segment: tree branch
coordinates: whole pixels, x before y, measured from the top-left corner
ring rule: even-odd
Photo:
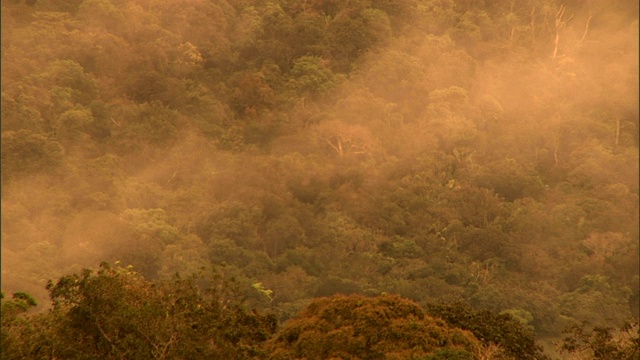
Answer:
[[[556,15],[555,24],[555,30],[554,49],[552,59],[556,59],[558,51],[560,34],[560,30],[573,18],[573,15],[568,18],[569,19],[563,20],[566,9],[564,5],[560,5],[560,7]]]
[[[588,18],[585,28],[585,30],[579,42],[578,41],[578,46],[582,44],[586,37],[589,29],[591,18],[592,20],[592,16],[591,14]]]
[[[116,347],[112,340],[111,339],[102,328],[99,322],[96,320],[95,322],[96,326],[101,334],[101,335],[108,341],[113,351]]]

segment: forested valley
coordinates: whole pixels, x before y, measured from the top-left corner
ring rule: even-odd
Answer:
[[[171,0],[1,0],[2,359],[639,359],[639,161],[638,2],[634,0]]]

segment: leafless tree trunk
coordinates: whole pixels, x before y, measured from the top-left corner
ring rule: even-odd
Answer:
[[[617,148],[619,143],[620,130],[621,124],[620,117],[616,117],[615,124],[615,139],[614,148]]]
[[[587,20],[586,27],[585,25],[585,30],[579,42],[578,41],[578,46],[582,44],[582,43],[585,39],[587,35],[589,29],[591,18],[592,20],[592,16],[591,14]]]
[[[560,140],[560,136],[558,132],[554,133],[553,149],[554,159],[555,165],[558,165],[559,161],[558,155],[559,149]]]
[[[566,9],[564,5],[560,5],[559,9],[556,15],[555,24],[555,30],[554,49],[552,59],[556,59],[558,55],[559,42],[560,38],[560,30],[572,19],[573,15],[568,18],[569,19],[564,20],[565,11]]]
[[[509,39],[509,41],[510,45],[513,41],[513,39],[515,32],[516,26],[513,24],[512,23]],[[515,4],[515,0],[511,2],[510,9],[510,14],[514,13],[513,12],[513,9]]]
[[[532,6],[531,15],[531,21],[530,25],[531,31],[532,44],[535,44],[536,40],[535,21],[535,6],[536,5]]]

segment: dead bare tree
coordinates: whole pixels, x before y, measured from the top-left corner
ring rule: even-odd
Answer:
[[[555,22],[555,30],[554,49],[552,59],[556,59],[558,56],[558,52],[560,36],[560,30],[573,18],[573,14],[567,19],[565,19],[565,11],[566,9],[564,5],[560,5],[558,12],[556,13]]]
[[[577,45],[579,46],[582,44],[586,37],[589,29],[590,23],[591,20],[593,16],[592,17],[591,13],[587,20],[586,24],[585,29],[582,36]]]

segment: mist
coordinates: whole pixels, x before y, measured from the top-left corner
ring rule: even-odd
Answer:
[[[523,322],[551,344],[565,326],[585,320],[609,326],[638,316],[638,118],[638,3],[629,1],[550,2],[386,1],[292,3],[284,1],[155,2],[116,0],[67,3],[2,1],[2,291],[28,291],[40,302],[40,311],[49,308],[46,282],[106,262],[129,265],[152,281],[215,266],[236,279],[251,305],[272,310],[284,321],[313,298],[338,293],[397,293],[423,304],[460,301],[496,312],[521,310]],[[258,282],[276,295],[268,300],[255,288]],[[607,289],[597,298],[594,282]]]

